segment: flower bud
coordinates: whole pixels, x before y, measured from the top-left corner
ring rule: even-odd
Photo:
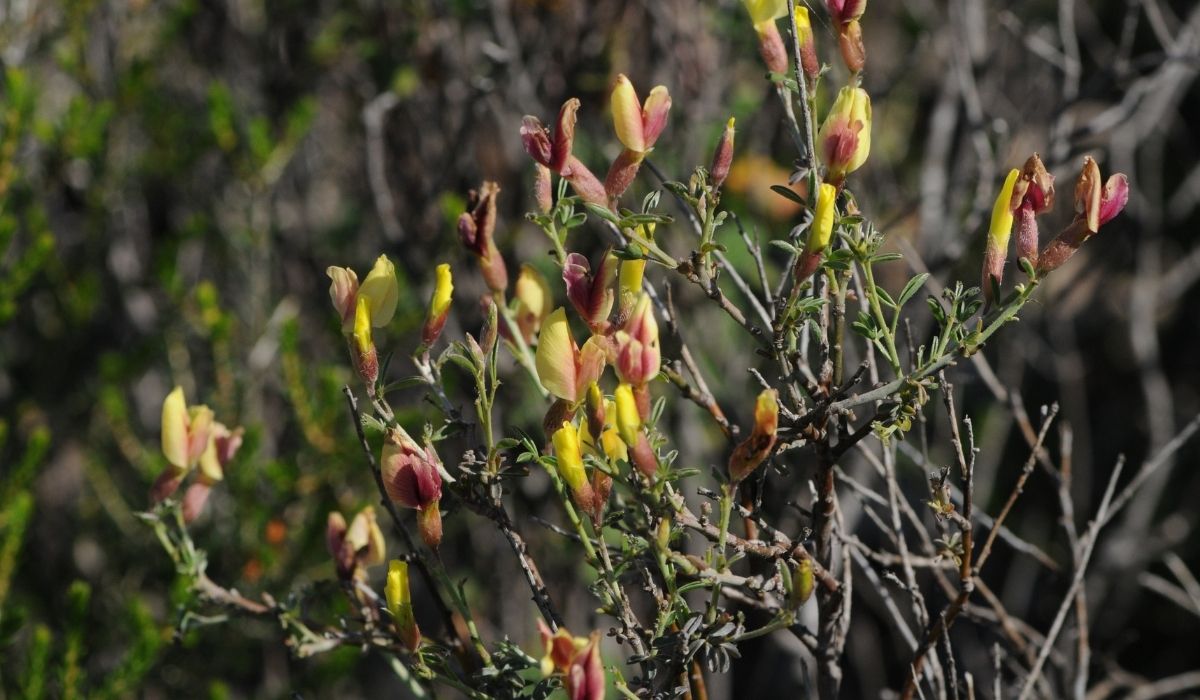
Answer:
[[[610,107],[614,126],[618,139],[626,149],[639,153],[647,150],[642,117],[642,107],[631,81],[623,74],[619,74],[610,95]]]
[[[622,383],[617,388],[614,394],[614,400],[616,411],[616,424],[619,435],[625,444],[630,447],[636,446],[641,426],[641,419],[632,388],[629,384]]]
[[[719,189],[727,177],[731,168],[734,152],[734,140],[735,133],[734,129],[735,119],[730,117],[715,150],[710,170],[710,181],[713,187]]]
[[[591,436],[602,436],[605,430],[607,421],[606,403],[598,383],[594,381],[588,385],[586,393],[586,424]]]
[[[788,54],[774,21],[787,15],[787,0],[742,0],[750,16],[759,40],[759,51],[768,70],[774,73],[784,74],[788,72]]]
[[[657,457],[644,432],[638,432],[637,441],[631,448],[629,454],[631,463],[647,478],[653,478],[657,472],[658,468]]]
[[[550,169],[540,163],[535,165],[535,175],[534,186],[535,200],[540,211],[544,214],[548,214],[553,209],[552,178]]]
[[[823,255],[831,240],[836,209],[837,189],[832,185],[823,182],[818,189],[816,206],[805,247],[796,264],[795,271],[795,279],[796,285],[809,278],[819,266]]]
[[[435,289],[431,299],[422,332],[422,341],[425,346],[430,347],[436,342],[444,327],[450,306],[453,289],[452,273],[448,264],[443,263],[438,265],[436,269],[436,280]]]
[[[189,432],[190,420],[182,387],[176,386],[167,396],[164,401],[161,416],[161,439],[162,451],[169,464],[178,470],[187,471],[191,465],[189,442]]]
[[[326,271],[331,280],[329,292],[332,303],[342,322],[343,333],[347,333],[352,330],[357,301],[359,286],[357,275],[353,270],[343,267],[329,266]]]
[[[828,169],[827,181],[837,185],[850,173],[858,169],[866,161],[870,150],[872,110],[869,94],[860,87],[845,86],[841,89],[818,134],[818,147]]]
[[[547,165],[553,172],[561,172],[571,155],[577,117],[577,112],[580,106],[580,101],[576,98],[570,98],[562,105],[556,123],[554,138],[551,147],[551,158]]]
[[[552,293],[544,276],[535,268],[528,264],[523,264],[515,284],[514,292],[516,299],[515,320],[524,340],[529,344],[535,338],[545,319],[551,311]]]
[[[753,472],[769,455],[775,444],[778,421],[778,405],[777,392],[771,388],[760,393],[756,401],[754,426],[750,436],[736,447],[729,460],[728,467],[730,479],[734,484],[739,483]]]
[[[603,185],[607,199],[611,203],[616,201],[631,185],[640,169],[640,165],[644,157],[644,153],[624,149],[613,162],[607,174]]]
[[[498,307],[494,300],[489,297],[488,300],[492,303],[486,304],[484,315],[484,322],[480,332],[480,349],[482,354],[485,358],[490,356],[497,342],[499,330],[499,318]]]
[[[414,616],[409,580],[408,563],[401,560],[392,560],[389,565],[385,586],[385,598],[396,629],[402,642],[410,652],[416,652],[421,640],[421,635]]]
[[[866,57],[865,46],[863,40],[861,26],[858,20],[852,20],[842,25],[839,35],[839,49],[844,63],[850,72],[856,74],[861,72],[865,66]]]
[[[616,334],[617,372],[622,381],[636,386],[647,383],[659,373],[661,362],[658,327],[648,295],[643,294],[623,329]]]
[[[1003,279],[1003,269],[1006,261],[1008,245],[1014,220],[1012,203],[1013,191],[1020,173],[1017,169],[1011,169],[994,203],[985,254],[981,286],[983,287],[985,299],[990,303],[993,299],[993,286],[999,287]]]
[[[594,275],[592,274],[587,258],[577,252],[567,255],[562,274],[569,300],[576,311],[585,321],[593,332],[602,333],[607,329],[607,320],[614,302],[614,295],[612,284],[617,274],[617,260],[610,250],[606,250]]]
[[[554,433],[552,440],[556,461],[556,470],[559,476],[572,493],[572,497],[578,507],[590,515],[595,515],[595,496],[584,467],[577,428],[567,421]]]
[[[426,546],[435,551],[439,548],[442,537],[442,521],[440,513],[440,506],[438,501],[433,501],[417,512],[418,531]]]
[[[800,48],[802,69],[809,81],[813,81],[818,77],[820,70],[820,64],[816,53],[815,38],[807,8],[801,2],[796,2],[794,16]]]
[[[868,0],[827,0],[827,6],[832,20],[839,26],[851,21],[859,20],[865,11]]]

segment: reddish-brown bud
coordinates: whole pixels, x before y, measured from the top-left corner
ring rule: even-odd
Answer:
[[[730,117],[715,149],[710,170],[710,182],[714,188],[720,188],[729,174],[733,159],[734,153],[735,129],[734,130],[735,119]]]
[[[866,56],[860,23],[856,19],[843,24],[839,33],[839,47],[842,58],[848,70],[852,73],[860,73],[865,66]]]
[[[778,29],[773,21],[756,27],[758,32],[759,50],[764,63],[770,72],[780,74],[787,74],[789,67],[788,54]]]
[[[735,484],[741,481],[754,471],[769,455],[775,444],[778,421],[778,406],[777,393],[774,389],[763,390],[756,401],[754,426],[750,436],[736,447],[729,460],[728,467],[730,479]]]

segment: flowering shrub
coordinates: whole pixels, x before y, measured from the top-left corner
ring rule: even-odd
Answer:
[[[616,76],[610,96],[612,134],[621,146],[602,181],[574,151],[577,129],[598,135],[603,125],[577,123],[580,100],[567,99],[550,129],[534,115],[500,138],[519,139],[531,160],[535,195],[528,218],[545,234],[559,277],[548,279],[528,263],[514,276],[496,240],[500,186],[487,180],[469,194],[455,227],[471,266],[457,265],[458,276],[477,275],[488,292],[480,299],[456,298],[451,263],[439,264],[414,353],[396,358],[387,335],[401,294],[392,260],[381,254],[361,283],[353,267],[328,267],[329,295],[358,382],[344,391],[362,454],[338,456],[348,469],[357,462],[363,486],[373,478],[383,515],[367,500],[352,518],[329,512],[326,529],[330,566],[350,612],[324,620],[308,616],[294,597],[250,600],[211,580],[188,530],[237,451],[242,437],[205,406],[188,407],[181,388],[168,393],[162,408],[162,452],[169,466],[154,485],[146,519],[203,603],[279,620],[290,649],[303,657],[349,644],[380,652],[417,697],[439,684],[471,697],[544,697],[560,686],[570,698],[706,696],[708,679],[726,671],[745,643],[768,634],[792,635],[813,659],[816,695],[837,698],[844,673],[856,573],[868,559],[900,568],[899,589],[871,581],[908,635],[909,675],[897,687],[904,698],[928,688],[946,694],[942,665],[955,666],[949,632],[986,586],[984,566],[1000,536],[1017,548],[1028,546],[1002,527],[1043,447],[1054,413],[1028,434],[1030,461],[1001,511],[988,516],[973,501],[976,450],[970,420],[958,415],[945,369],[974,356],[1022,311],[1042,283],[1127,205],[1130,185],[1123,174],[1103,179],[1096,161],[1086,156],[1073,190],[1074,220],[1054,237],[1042,237],[1037,219],[1055,205],[1055,182],[1036,153],[999,184],[986,237],[974,240],[983,255],[982,275],[937,290],[924,272],[890,292],[877,282],[879,269],[898,263],[884,230],[865,214],[872,193],[857,188],[856,176],[870,165],[874,123],[871,98],[859,81],[868,64],[862,29],[867,2],[828,0],[829,36],[818,34],[806,8],[791,2],[745,0],[768,78],[777,91],[799,150],[791,180],[775,189],[801,210],[788,231],[769,231],[778,261],[745,234],[720,201],[737,151],[733,118],[712,146],[712,160],[679,182],[663,178],[640,203],[627,197],[633,183],[657,174],[650,159],[655,149],[670,149],[671,91],[661,84],[641,93],[625,74]],[[542,648],[483,631],[459,576],[441,557],[444,521],[453,518],[491,523],[507,540],[526,580],[488,582],[534,600]],[[519,532],[535,525],[510,505],[514,482],[545,474],[559,502],[563,548],[576,558],[600,613],[591,628],[569,630]],[[671,284],[692,286],[740,327],[754,401],[722,407],[706,386],[702,345],[672,303]],[[897,451],[940,393],[952,428],[955,465],[933,470],[924,508],[900,492],[895,475]],[[679,458],[680,436],[662,419],[667,402],[691,402],[708,415],[726,442],[721,467],[707,471]],[[885,511],[895,542],[869,543],[845,526],[840,500],[852,493]],[[529,433],[498,419],[511,385],[527,383],[543,398],[541,431]],[[804,484],[799,528],[760,507],[762,490],[777,482]],[[851,452],[870,454],[883,486],[879,492],[846,475],[842,465]],[[1013,683],[1023,698],[1042,682],[1045,654],[1032,655]],[[414,386],[436,410],[416,421],[392,396]],[[478,333],[450,334],[449,317],[480,306],[484,321]],[[975,614],[1007,635],[1012,622],[989,594]],[[928,544],[919,568],[904,542],[902,519]],[[948,594],[942,607],[921,596],[917,568]],[[757,280],[733,262],[737,230]],[[933,322],[924,337],[910,333],[909,319],[918,315]],[[387,563],[382,591],[372,586],[370,569]],[[1093,532],[1075,552],[1085,565],[1095,541]],[[820,64],[835,42],[842,66]],[[1111,491],[1093,523],[1110,519]],[[818,93],[837,93],[820,116]],[[605,248],[589,258],[594,236]],[[1059,628],[1042,639],[1052,649]],[[173,496],[191,478],[180,502]]]

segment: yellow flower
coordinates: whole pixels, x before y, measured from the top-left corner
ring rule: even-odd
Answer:
[[[761,27],[782,17],[786,16],[788,5],[786,0],[743,0],[743,3],[748,11],[755,28],[761,31]]]
[[[420,632],[415,620],[412,605],[407,562],[400,560],[392,560],[389,565],[385,586],[385,597],[395,625],[405,646],[412,652],[420,644]]]
[[[615,129],[618,139],[626,148],[639,153],[645,151],[646,147],[643,125],[642,108],[633,85],[624,74],[619,74],[610,97],[610,106]]]
[[[841,89],[818,134],[819,149],[828,169],[830,180],[840,180],[863,165],[867,159],[870,151],[872,110],[869,94],[860,87],[845,86]]]
[[[619,435],[626,445],[633,447],[638,443],[638,435],[641,425],[640,415],[632,388],[629,384],[622,383],[617,388],[614,394],[614,399],[616,411],[616,424]]]
[[[1020,173],[1017,169],[1011,169],[994,203],[989,231],[989,245],[1001,250],[1006,250],[1014,221],[1012,202],[1013,191]]]
[[[171,465],[182,471],[190,467],[189,448],[189,427],[190,423],[183,389],[177,386],[167,396],[163,403],[162,412],[161,441],[163,454]]]
[[[578,350],[571,335],[564,307],[560,307],[551,313],[542,326],[535,355],[535,363],[538,375],[543,385],[556,397],[573,402],[577,399],[576,392],[576,371],[575,358]]]
[[[371,350],[373,346],[371,327],[372,327],[372,316],[370,310],[370,301],[361,294],[358,299],[354,323],[353,337],[357,348],[361,355],[367,355]]]
[[[441,263],[436,268],[436,284],[434,293],[431,299],[429,313],[431,317],[438,317],[445,313],[449,308],[454,287],[451,270],[449,264]]]
[[[369,323],[376,328],[385,326],[393,317],[398,301],[399,291],[393,263],[384,255],[379,255],[372,269],[359,287],[358,298],[368,300]]]
[[[578,431],[571,423],[564,421],[562,427],[556,431],[552,437],[559,475],[573,492],[577,492],[588,485],[581,452]]]
[[[806,251],[810,253],[817,253],[822,251],[829,245],[832,234],[834,217],[836,210],[837,189],[832,185],[823,182],[819,187],[816,207],[806,247]]]

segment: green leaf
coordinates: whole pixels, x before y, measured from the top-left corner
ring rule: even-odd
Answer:
[[[809,206],[807,201],[796,192],[790,188],[782,185],[772,185],[770,189],[781,196],[807,208]]]
[[[768,243],[793,255],[799,255],[800,251],[797,247],[786,241],[782,240],[772,240]]]
[[[902,307],[908,301],[922,288],[926,281],[930,277],[930,273],[920,273],[912,278],[905,286],[896,301],[898,305]]]

